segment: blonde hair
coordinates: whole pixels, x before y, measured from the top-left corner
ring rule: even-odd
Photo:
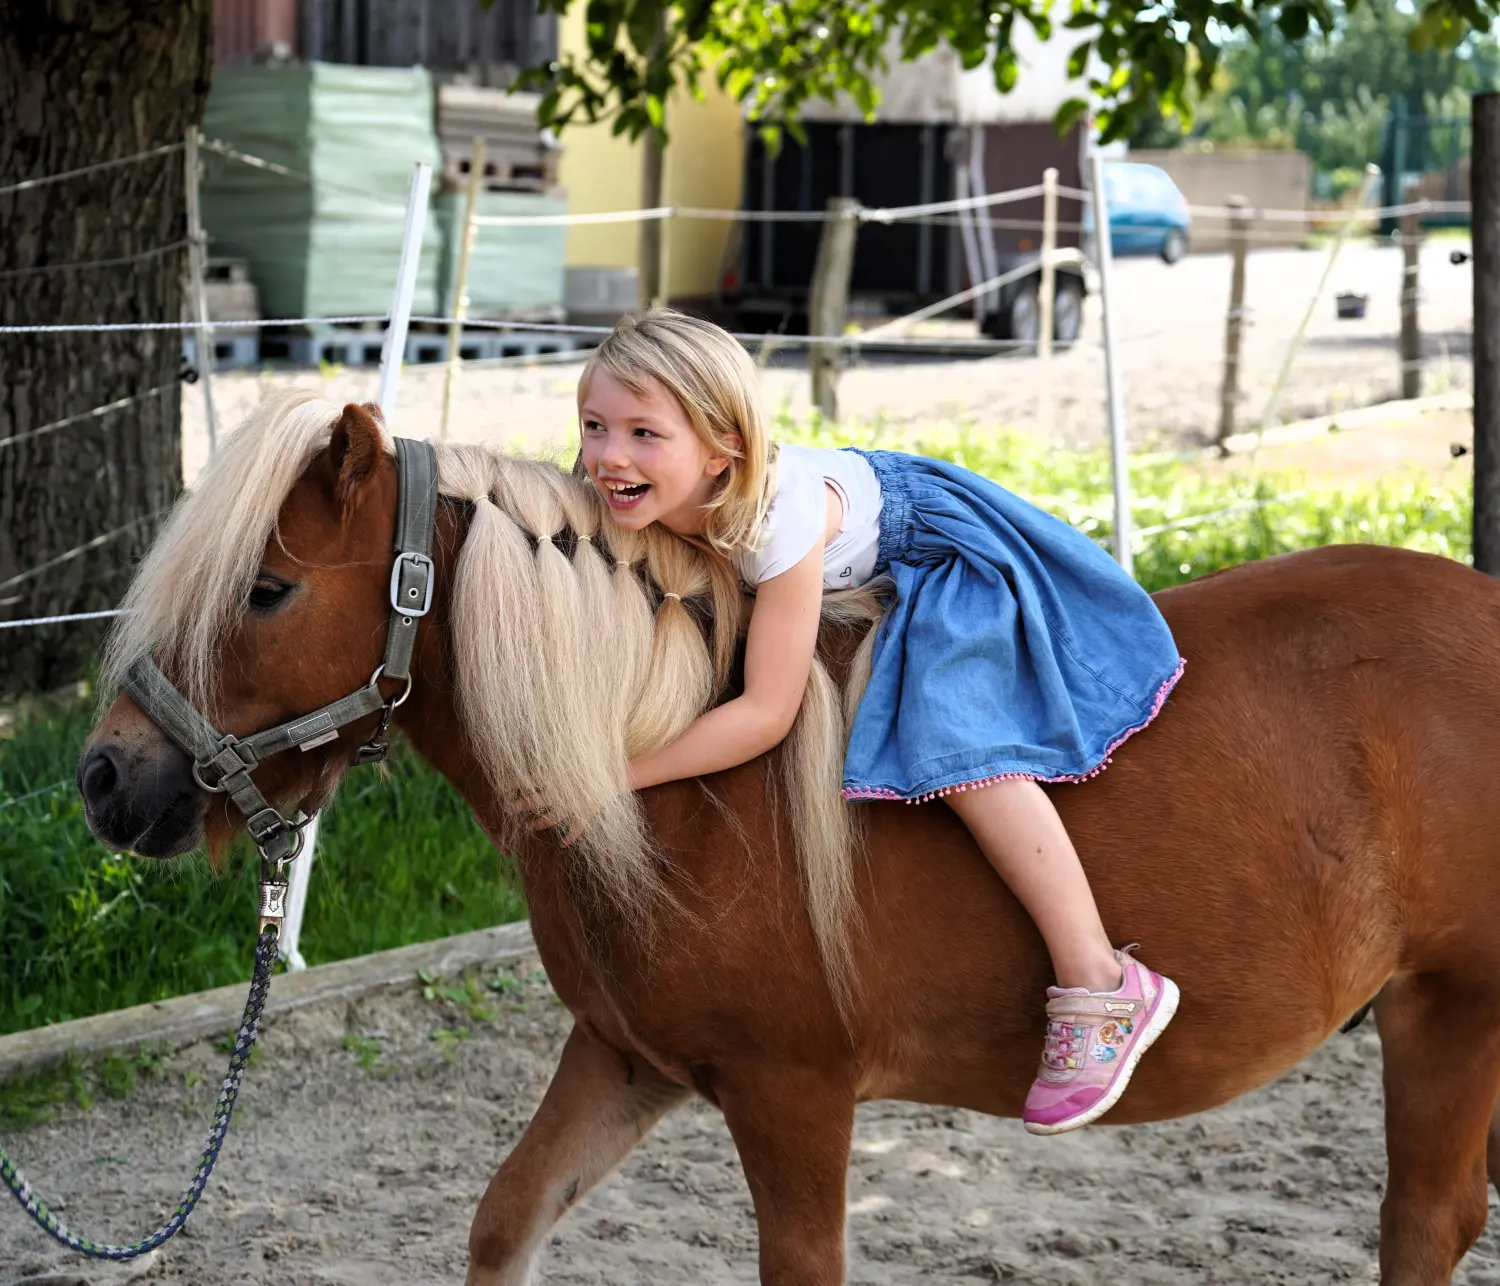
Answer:
[[[726,561],[656,526],[636,533],[614,526],[595,490],[551,464],[501,455],[479,446],[442,443],[437,445],[440,494],[469,506],[470,522],[456,561],[449,610],[457,678],[456,705],[484,775],[501,798],[519,789],[582,827],[567,855],[582,884],[618,908],[644,933],[666,897],[663,862],[626,775],[627,760],[669,743],[725,692],[745,611],[743,591]],[[222,648],[243,615],[245,600],[288,493],[328,441],[342,409],[301,388],[268,396],[217,454],[149,554],[127,598],[107,653],[106,683],[114,683],[139,655],[156,653],[199,707],[211,710]],[[855,1000],[857,813],[839,795],[847,724],[865,684],[880,602],[873,587],[824,597],[824,620],[868,633],[845,678],[844,691],[817,659],[792,734],[776,758],[798,853],[807,913],[832,995],[847,1017]],[[526,842],[522,819],[506,817],[501,847]]]
[[[578,384],[579,416],[591,376],[601,370],[637,396],[647,395],[646,379],[654,379],[678,401],[695,433],[707,448],[730,459],[705,512],[702,542],[725,559],[740,551],[759,547],[763,522],[774,490],[774,453],[760,407],[757,371],[748,353],[725,329],[705,320],[665,308],[622,318],[586,363]]]

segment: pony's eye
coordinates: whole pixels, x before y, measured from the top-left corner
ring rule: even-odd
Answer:
[[[248,604],[251,610],[260,613],[270,612],[282,604],[290,592],[292,587],[284,582],[267,576],[257,577],[249,595]]]

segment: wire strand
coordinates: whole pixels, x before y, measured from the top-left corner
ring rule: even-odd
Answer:
[[[29,431],[0,440],[0,450],[58,431],[71,425],[95,418],[146,400],[176,386],[178,381],[174,380],[143,393],[133,395],[105,404],[83,413],[62,419]]]
[[[65,779],[52,784],[6,800],[0,801],[0,812],[6,811],[23,803],[58,791],[73,785],[72,781]]]
[[[36,617],[10,621],[0,621],[0,630],[13,629],[114,618],[123,614],[119,608],[106,610]]]
[[[184,148],[184,142],[175,142],[124,157],[0,187],[0,195],[5,195],[75,178],[117,167],[141,162],[159,156],[171,154]]]
[[[152,521],[169,511],[170,506],[165,506],[149,514],[143,515],[106,533],[96,537],[34,567],[0,582],[0,590],[5,590],[64,564],[112,541],[145,523]]]
[[[0,279],[70,270],[104,268],[122,266],[165,255],[187,247],[191,243],[185,239],[131,255],[112,258],[74,261],[56,264],[4,270],[0,272]]]

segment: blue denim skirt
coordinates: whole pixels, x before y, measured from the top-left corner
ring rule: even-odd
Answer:
[[[950,463],[893,452],[861,452],[874,468],[883,492],[878,570],[894,580],[895,600],[878,629],[870,680],[856,712],[844,767],[845,798],[920,801],[1008,777],[1054,782],[1082,780],[1102,770],[1116,746],[1152,721],[1180,676],[1184,666],[1164,617],[1149,596],[1094,540],[981,476]]]

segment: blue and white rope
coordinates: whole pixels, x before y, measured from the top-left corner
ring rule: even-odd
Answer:
[[[207,1140],[188,1190],[164,1225],[140,1241],[119,1245],[102,1244],[70,1231],[35,1192],[4,1149],[0,1147],[0,1177],[33,1221],[57,1241],[87,1257],[112,1260],[131,1260],[158,1248],[182,1228],[204,1191],[228,1131],[237,1096],[256,1036],[277,955],[277,930],[269,928],[262,932],[257,942],[254,972],[241,1025],[237,1033],[227,1073],[219,1094]]]

